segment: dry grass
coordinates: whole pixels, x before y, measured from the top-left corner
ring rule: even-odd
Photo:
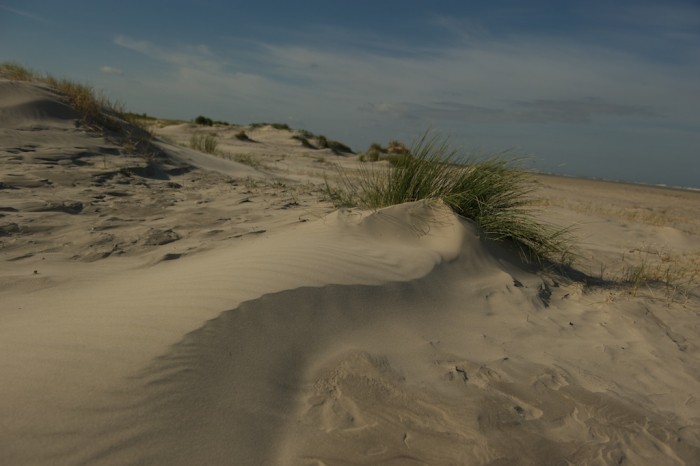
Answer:
[[[13,62],[5,62],[0,64],[0,76],[8,79],[39,82],[57,90],[67,98],[70,105],[83,116],[83,122],[88,125],[95,125],[109,129],[118,131],[122,129],[121,116],[125,112],[122,106],[110,100],[90,86],[66,79],[60,79],[48,74],[41,74]]]
[[[0,63],[0,76],[9,79],[24,81],[32,81],[42,83],[58,91],[66,97],[71,107],[83,116],[82,120],[84,124],[120,132],[124,131],[124,121],[128,119],[128,115],[121,104],[113,102],[90,86],[67,79],[60,79],[48,74],[40,74],[15,62]]]
[[[215,155],[228,160],[232,160],[239,163],[249,166],[256,169],[266,169],[268,168],[266,164],[253,154],[240,154],[242,153],[234,154],[217,152]]]
[[[115,117],[123,112],[123,107],[112,102],[104,96],[96,91],[90,86],[65,79],[56,80],[52,77],[47,77],[46,80],[49,85],[59,90],[67,96],[72,107],[84,116],[85,121],[89,124],[95,124],[104,126],[110,129],[121,129],[121,125],[116,121]]]
[[[232,156],[234,161],[244,164],[257,169],[261,168],[265,168],[264,164],[257,158],[250,154],[236,154]]]
[[[669,200],[669,209],[662,211],[636,206],[626,206],[606,205],[605,203],[580,200],[574,202],[553,198],[535,200],[535,204],[539,207],[558,207],[582,214],[596,216],[609,219],[621,220],[651,226],[667,226],[671,225],[680,230],[692,234],[700,234],[700,228],[695,218],[690,218],[689,214],[673,208]]]
[[[80,122],[87,128],[107,133],[111,131],[112,135],[119,138],[126,148],[144,156],[149,165],[153,164],[160,151],[151,142],[153,134],[147,125],[126,111],[122,105],[112,101],[90,86],[66,79],[59,79],[49,74],[41,74],[14,62],[2,62],[0,66],[0,77],[8,79],[41,83],[56,90],[66,98],[70,106],[78,112],[81,116]]]
[[[681,256],[648,248],[632,250],[622,256],[622,274],[615,280],[624,285],[624,289],[633,296],[645,293],[652,297],[657,297],[660,291],[663,298],[673,302],[686,302],[691,295],[700,293],[700,253],[688,254]]]
[[[12,80],[23,81],[30,81],[37,80],[37,74],[31,70],[18,64],[14,62],[4,62],[0,64],[0,77]]]
[[[211,154],[215,154],[218,142],[215,136],[211,134],[205,134],[194,133],[190,139],[190,147],[197,150]]]

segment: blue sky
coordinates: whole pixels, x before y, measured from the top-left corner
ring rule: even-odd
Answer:
[[[510,1],[496,2],[392,0],[318,1],[101,1],[0,0],[0,60],[18,61],[37,70],[89,83],[131,110],[164,117],[191,119],[200,114],[236,123],[267,121],[282,122],[348,143],[358,151],[373,143],[397,139],[410,142],[430,127],[449,137],[453,145],[484,154],[511,149],[513,155],[528,156],[534,168],[555,173],[700,188],[700,4],[696,1]]]

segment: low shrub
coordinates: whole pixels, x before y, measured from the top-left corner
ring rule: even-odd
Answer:
[[[368,151],[375,151],[379,153],[385,153],[388,151],[387,150],[377,143],[372,143],[369,148]]]
[[[352,154],[354,153],[350,147],[340,142],[332,140],[328,141],[328,146],[335,154],[346,153]]]
[[[370,149],[364,154],[367,161],[374,162],[378,161],[380,157],[380,153],[378,150],[374,149]]]
[[[390,154],[400,154],[398,155],[406,154],[410,152],[408,148],[402,142],[395,140],[390,141],[387,147],[386,152]]]
[[[244,130],[242,130],[235,134],[235,138],[241,141],[250,142],[252,142],[252,140],[247,134]]]
[[[214,122],[209,118],[200,115],[195,118],[194,122],[199,125],[209,126],[213,126]]]
[[[292,129],[287,124],[283,123],[273,123],[263,122],[259,122],[257,123],[251,123],[250,125],[251,129],[255,129],[260,128],[265,126],[269,126],[276,129],[281,130],[286,130],[291,131]]]
[[[317,147],[310,143],[308,139],[302,135],[294,135],[290,138],[300,141],[303,147],[311,149],[318,149]]]

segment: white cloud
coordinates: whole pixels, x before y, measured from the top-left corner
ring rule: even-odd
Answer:
[[[204,45],[188,45],[168,46],[119,35],[114,40],[115,44],[143,55],[161,66],[153,66],[131,73],[138,76],[141,85],[135,90],[141,94],[139,100],[169,101],[168,108],[181,114],[185,111],[192,112],[218,111],[220,118],[230,118],[231,111],[248,115],[262,111],[271,113],[293,106],[290,97],[295,93],[286,85],[248,69],[231,66],[236,57],[223,57],[216,54]]]
[[[142,54],[150,58],[173,65],[184,67],[194,68],[213,73],[220,71],[221,67],[220,61],[215,58],[206,45],[188,45],[177,48],[161,46],[148,41],[140,40],[136,40],[123,35],[119,35],[112,40],[115,44]]]
[[[99,69],[100,72],[104,74],[119,75],[123,75],[123,71],[120,69],[113,67],[105,65],[106,66],[101,66]]]

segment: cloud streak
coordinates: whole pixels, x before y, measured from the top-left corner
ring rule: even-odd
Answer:
[[[626,105],[594,98],[568,99],[563,100],[551,99],[538,99],[530,101],[516,103],[513,114],[517,116],[516,120],[525,122],[544,123],[550,122],[575,124],[584,123],[589,123],[597,117],[653,117],[660,116],[654,110],[637,105]]]
[[[134,39],[124,35],[119,35],[112,40],[114,44],[142,55],[158,65],[159,74],[154,74],[152,64],[136,73],[140,82],[139,91],[143,93],[143,99],[155,98],[172,102],[171,107],[177,114],[181,114],[195,103],[198,108],[195,112],[201,112],[202,107],[217,110],[221,113],[226,111],[229,115],[220,115],[222,119],[231,118],[230,109],[249,115],[262,112],[272,113],[285,106],[292,106],[289,96],[293,96],[294,92],[287,86],[246,67],[237,67],[230,64],[237,58],[218,55],[205,45],[190,45],[168,46],[147,41]]]
[[[404,119],[440,120],[458,121],[476,123],[521,123],[544,124],[550,123],[583,124],[590,123],[595,119],[601,117],[652,117],[658,115],[653,111],[640,106],[623,105],[590,98],[574,100],[539,99],[528,101],[515,102],[505,108],[488,107],[447,101],[428,103],[412,103],[408,102],[390,103],[371,103],[360,106],[359,109],[364,112]]]
[[[38,22],[46,24],[52,24],[53,22],[47,19],[42,17],[26,11],[13,8],[0,4],[0,9],[7,11],[12,13],[32,20]]]
[[[106,66],[101,66],[99,69],[100,73],[110,75],[123,75],[123,71],[120,69],[113,67],[105,65]]]
[[[133,51],[137,52],[155,60],[181,67],[195,68],[214,73],[219,72],[221,68],[220,61],[215,58],[206,45],[187,45],[178,49],[157,45],[149,41],[141,40],[136,40],[123,35],[118,35],[113,39],[114,44]]]

